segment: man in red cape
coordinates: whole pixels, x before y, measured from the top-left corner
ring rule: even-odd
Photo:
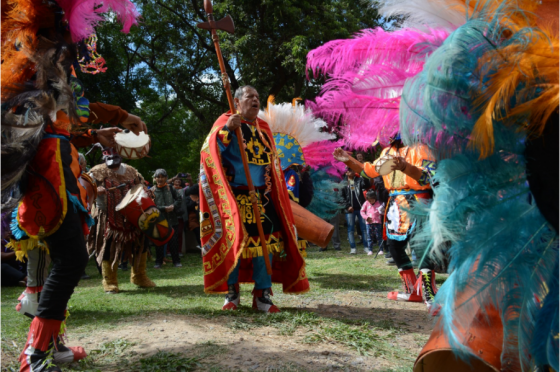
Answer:
[[[255,283],[253,294],[253,308],[270,313],[280,311],[270,300],[272,282],[282,284],[284,293],[302,294],[310,289],[305,270],[305,261],[297,247],[297,238],[289,198],[279,160],[276,155],[273,136],[268,124],[257,117],[260,106],[258,93],[253,87],[245,86],[236,90],[234,98],[237,114],[225,113],[215,122],[201,150],[200,196],[201,220],[201,233],[205,292],[227,294],[223,310],[236,310],[240,303],[239,283]],[[267,249],[273,270],[272,276],[267,274],[255,217],[253,212],[237,139],[235,132],[237,128],[241,129],[252,181],[255,187]]]

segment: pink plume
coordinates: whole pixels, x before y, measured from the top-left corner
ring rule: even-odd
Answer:
[[[315,103],[306,102],[313,112],[335,126],[339,123],[338,132],[344,139],[347,146],[354,149],[366,149],[377,141],[386,146],[390,138],[399,130],[399,109],[401,93],[406,80],[420,72],[423,66],[423,58],[443,42],[449,33],[444,30],[431,30],[427,32],[411,29],[403,29],[393,32],[387,32],[379,28],[372,30],[365,30],[356,35],[354,39],[332,41],[308,53],[307,68],[312,70],[315,77],[322,73],[329,77]]]
[[[307,146],[302,148],[303,153],[306,163],[314,169],[316,170],[323,167],[331,165],[333,159],[332,154],[336,148],[341,147],[344,143],[341,141],[334,141],[324,140],[326,141],[314,142]]]
[[[123,24],[122,32],[128,33],[131,27],[138,24],[137,18],[139,17],[139,13],[134,4],[128,0],[57,0],[58,3],[65,12],[64,19],[69,22],[69,26],[73,41],[77,42],[86,38],[95,33],[95,28],[100,22],[106,19],[101,15],[111,10],[117,15],[118,21]]]

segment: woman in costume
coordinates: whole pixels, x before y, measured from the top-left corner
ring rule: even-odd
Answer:
[[[92,221],[87,212],[86,190],[78,183],[80,169],[77,150],[70,141],[72,132],[86,120],[90,109],[113,120],[116,114],[136,133],[142,121],[117,107],[92,104],[83,99],[83,88],[77,79],[72,78],[74,65],[79,68],[75,44],[91,36],[97,23],[104,19],[100,14],[112,9],[125,24],[126,32],[135,21],[137,13],[133,4],[125,0],[109,1],[98,7],[92,2],[47,2],[36,0],[3,1],[2,11],[2,209],[12,209],[16,204],[12,233],[18,241],[11,244],[18,255],[25,255],[28,250],[37,249],[47,250],[53,262],[52,270],[42,287],[35,287],[33,293],[42,292],[30,328],[27,342],[20,358],[22,371],[61,371],[53,362],[53,350],[57,361],[69,361],[84,356],[83,349],[69,350],[61,344],[58,336],[65,318],[67,302],[82,274],[88,259],[84,238]],[[112,146],[114,133],[120,129],[110,128],[76,134],[74,142],[90,143],[98,141]],[[84,55],[84,68],[94,67],[102,70],[102,61],[95,54],[94,44],[87,59]]]

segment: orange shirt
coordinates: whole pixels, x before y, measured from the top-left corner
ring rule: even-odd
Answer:
[[[409,189],[414,190],[426,190],[431,188],[430,179],[435,169],[435,161],[427,146],[420,144],[413,147],[403,147],[397,150],[395,147],[387,147],[381,152],[381,157],[387,154],[403,157],[408,163],[422,170],[422,177],[417,181],[400,171],[394,171],[382,177],[384,182],[385,187],[388,191],[395,190]],[[375,164],[366,162],[364,165],[364,172],[367,177],[372,178],[380,176],[375,169]]]

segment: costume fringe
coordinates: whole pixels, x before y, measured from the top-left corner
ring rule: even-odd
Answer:
[[[16,259],[22,262],[26,262],[24,259],[28,258],[28,251],[38,248],[44,250],[47,254],[51,254],[50,253],[47,243],[45,241],[39,240],[32,238],[27,238],[20,240],[15,240],[11,239],[9,243],[6,246],[14,251],[16,255]]]
[[[263,257],[263,252],[261,246],[253,246],[251,247],[245,247],[242,253],[242,258],[246,259],[248,258]],[[281,254],[284,250],[284,242],[278,242],[280,243],[267,244],[266,246],[268,254]]]

